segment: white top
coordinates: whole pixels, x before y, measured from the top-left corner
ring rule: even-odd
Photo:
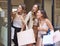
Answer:
[[[49,28],[48,27],[45,21],[43,21],[43,24],[39,24],[39,27],[45,28]],[[38,32],[38,36],[39,38],[41,34],[46,34],[46,31],[40,31]]]
[[[13,22],[13,26],[20,28],[22,28],[22,21],[20,16],[22,16],[17,14],[16,15],[16,16]]]

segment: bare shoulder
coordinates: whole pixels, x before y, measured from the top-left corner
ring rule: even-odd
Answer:
[[[51,23],[51,21],[49,19],[45,19],[46,23]]]
[[[11,15],[11,17],[15,18],[16,14],[16,12],[12,12]]]

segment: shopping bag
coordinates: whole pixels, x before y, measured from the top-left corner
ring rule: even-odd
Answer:
[[[56,43],[60,41],[60,31],[58,30],[57,29],[54,33],[54,43]]]
[[[50,34],[44,35],[43,38],[43,44],[45,45],[49,44],[53,44],[53,32],[50,32]]]
[[[18,46],[24,45],[32,43],[35,43],[35,39],[33,29],[28,29],[24,31],[22,31],[17,33],[18,42]]]

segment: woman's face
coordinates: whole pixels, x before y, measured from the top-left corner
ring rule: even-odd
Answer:
[[[32,9],[33,12],[36,12],[38,10],[38,6],[36,5],[34,5]]]
[[[42,15],[40,10],[38,10],[36,15],[37,15],[38,20],[40,18],[41,18]]]
[[[22,10],[23,10],[21,5],[20,4],[17,10],[17,12],[22,12]]]

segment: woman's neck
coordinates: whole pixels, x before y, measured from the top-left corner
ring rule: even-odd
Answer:
[[[44,21],[46,19],[42,18],[39,18],[40,21]]]

